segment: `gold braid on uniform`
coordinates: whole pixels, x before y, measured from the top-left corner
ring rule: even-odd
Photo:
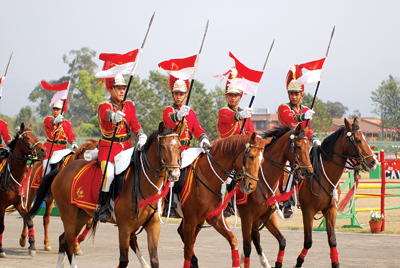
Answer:
[[[231,130],[226,133],[230,135],[226,137],[234,136],[233,135],[238,127],[240,125],[241,127],[240,123],[238,122],[240,121],[236,122],[235,126],[231,128]],[[219,129],[217,125],[217,133],[219,138],[221,138],[220,130]]]
[[[101,126],[102,126],[101,121],[101,119],[99,115],[98,117],[98,123],[100,127],[100,130],[102,134],[105,138],[109,139],[113,138],[114,129],[109,131],[104,130]],[[124,124],[124,119],[118,126],[116,133],[118,133],[120,131]],[[115,127],[114,123],[110,122],[114,125]],[[109,122],[108,120],[107,122]]]

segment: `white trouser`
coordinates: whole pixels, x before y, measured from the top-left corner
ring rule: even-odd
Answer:
[[[44,159],[43,162],[43,172],[42,177],[48,174],[49,174],[49,173],[51,169],[50,164],[49,165],[47,168],[47,171],[46,168],[47,163],[48,165],[49,159]],[[46,169],[46,174],[44,174],[44,173]]]
[[[106,175],[105,178],[105,182],[104,180],[102,191],[105,192],[109,192],[111,183],[113,182],[114,178],[115,168],[115,164],[113,163],[108,162]],[[101,168],[104,175],[104,172],[106,161],[102,161],[101,164]]]

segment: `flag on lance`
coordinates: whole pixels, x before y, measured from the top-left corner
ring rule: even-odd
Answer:
[[[1,99],[3,87],[3,82],[5,79],[5,77],[1,77],[3,78],[0,78],[0,99]]]
[[[103,70],[95,74],[95,78],[112,78],[119,74],[125,75],[127,74],[131,75],[134,69],[135,65],[136,58],[139,50],[137,49],[124,54],[108,53],[102,53],[99,55],[99,59],[109,64],[110,68],[103,68]]]
[[[304,85],[304,84],[316,82],[321,80],[321,77],[325,60],[327,60],[325,56],[324,58],[317,60],[301,64],[298,65],[299,68],[308,70],[309,71],[305,73],[301,75],[303,76],[298,77],[296,81],[294,82],[297,84]]]
[[[255,96],[257,92],[259,84],[263,74],[263,71],[253,70],[247,67],[243,64],[229,51],[229,55],[235,62],[235,66],[233,67],[227,72],[223,74],[214,76],[212,77],[220,77],[227,80],[237,88],[241,90],[245,93],[250,95]],[[230,73],[234,74],[230,78]]]
[[[172,59],[165,61],[164,61],[158,64],[158,67],[163,69],[176,78],[184,80],[191,79],[193,74],[195,70],[195,65],[197,57],[197,55],[195,55],[185,58]]]
[[[65,112],[67,110],[68,100],[68,95],[70,83],[69,81],[60,84],[54,85],[50,84],[44,81],[41,81],[41,83],[44,89],[50,91],[56,91],[56,92],[53,96],[50,103],[50,107],[52,107],[54,103],[58,101],[59,100],[65,100],[64,108],[63,112]]]

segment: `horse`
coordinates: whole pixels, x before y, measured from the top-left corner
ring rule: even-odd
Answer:
[[[295,130],[288,127],[263,133],[261,138],[265,139],[273,137],[273,141],[265,147],[264,156],[264,160],[259,177],[257,190],[247,196],[247,201],[237,206],[241,218],[244,255],[242,254],[241,262],[245,268],[250,268],[251,240],[256,246],[257,252],[259,256],[262,267],[270,267],[260,245],[260,235],[259,231],[265,226],[278,241],[279,245],[279,252],[275,267],[282,267],[283,256],[286,245],[286,241],[278,227],[274,212],[277,209],[275,204],[271,206],[267,203],[268,199],[272,196],[277,188],[280,177],[288,159],[290,164],[292,174],[296,173],[302,178],[310,176],[313,172],[309,154],[310,146],[306,136],[308,132],[309,128],[303,130],[300,123]]]
[[[22,207],[22,201],[19,192],[22,182],[25,177],[25,172],[28,160],[31,160],[37,157],[43,159],[46,155],[46,148],[39,141],[38,137],[32,133],[32,125],[27,130],[23,122],[20,127],[20,131],[16,133],[14,138],[9,145],[8,157],[2,161],[3,169],[0,178],[0,254],[0,258],[5,258],[6,256],[2,246],[2,237],[4,230],[4,223],[5,211],[8,206],[13,205],[21,215],[27,213],[27,209]],[[33,220],[25,219],[29,232],[29,254],[33,257],[36,253],[35,242],[33,224]]]
[[[73,161],[77,159],[83,159],[83,156],[86,150],[91,150],[95,149],[98,144],[98,140],[92,139],[88,139],[83,144],[79,146],[75,153],[64,158],[60,167],[60,168],[64,167]],[[52,211],[53,207],[53,203],[54,199],[52,195],[51,195],[49,200],[45,202],[45,211],[43,216],[44,236],[44,248],[47,252],[51,250],[50,240],[48,231],[48,227],[50,222],[50,215]],[[36,195],[37,189],[36,187],[32,188],[32,183],[37,172],[41,172],[40,168],[43,166],[42,161],[37,161],[33,164],[30,179],[29,197],[28,195],[27,207],[29,211],[31,207],[33,202]],[[24,220],[24,224],[19,243],[21,247],[24,247],[26,243],[27,231],[27,226]],[[78,245],[85,239],[85,235],[80,235],[79,240],[75,243],[77,248],[77,255],[83,254]],[[39,174],[41,180],[42,178],[42,174]],[[92,221],[89,221],[89,226]]]
[[[374,170],[378,164],[370,147],[359,125],[357,119],[354,119],[352,124],[346,119],[344,119],[344,125],[324,139],[323,143],[317,150],[312,152],[312,159],[314,171],[317,175],[318,179],[311,180],[305,180],[299,191],[299,200],[303,216],[304,234],[304,247],[297,259],[296,267],[301,267],[308,252],[312,245],[312,229],[314,217],[317,212],[321,211],[326,220],[326,230],[330,249],[331,265],[334,268],[340,267],[339,263],[335,230],[337,211],[336,203],[339,199],[340,193],[339,181],[345,167],[347,159],[351,160],[350,164],[353,165],[356,171],[362,169],[368,172]]]
[[[137,169],[130,172],[120,195],[114,209],[115,215],[110,222],[118,225],[119,235],[120,253],[119,268],[126,268],[129,262],[128,253],[131,234],[136,232],[141,226],[147,232],[148,248],[152,267],[159,267],[157,249],[160,230],[160,220],[154,216],[158,209],[156,196],[157,197],[164,184],[165,179],[172,181],[177,181],[180,174],[180,160],[181,145],[179,137],[183,128],[183,124],[178,124],[173,130],[168,128],[161,122],[158,130],[150,135],[140,155],[140,165]],[[94,209],[83,209],[74,204],[70,204],[71,185],[75,176],[88,161],[76,160],[64,168],[51,180],[44,180],[39,188],[37,200],[43,199],[43,195],[50,187],[56,202],[64,228],[64,232],[59,239],[58,268],[64,264],[65,252],[67,255],[72,268],[76,266],[74,240],[88,220],[94,217]],[[28,214],[23,216],[29,218],[33,216],[37,207],[36,202]],[[155,200],[142,207],[135,200],[147,201],[144,199]],[[98,221],[94,220],[92,229],[95,234]],[[134,172],[139,173],[139,178],[134,182]]]
[[[224,227],[224,222],[220,220],[218,215],[212,217],[208,217],[210,213],[219,205],[224,196],[222,189],[226,187],[226,180],[221,179],[221,177],[228,177],[234,166],[238,174],[238,180],[241,180],[240,190],[245,193],[251,193],[256,189],[259,169],[263,161],[262,155],[265,145],[270,141],[264,141],[254,133],[250,136],[234,136],[214,141],[211,150],[206,154],[204,154],[199,157],[195,166],[192,170],[194,178],[190,183],[191,190],[182,209],[183,219],[178,229],[178,231],[184,244],[184,268],[197,267],[197,259],[194,253],[193,249],[196,238],[204,223],[206,221],[211,225],[222,235],[226,238],[231,246],[232,260],[232,267],[239,267],[239,258],[238,245],[236,237]]]

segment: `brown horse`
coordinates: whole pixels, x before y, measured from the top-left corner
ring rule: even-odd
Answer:
[[[8,157],[6,163],[4,164],[0,179],[0,257],[7,257],[2,247],[2,235],[4,231],[4,221],[5,211],[8,206],[13,205],[21,215],[27,212],[26,208],[22,208],[21,197],[19,194],[19,189],[25,176],[26,165],[28,160],[31,160],[37,157],[42,158],[46,156],[46,149],[39,141],[38,137],[32,133],[32,125],[26,130],[24,123],[22,123],[19,131],[9,145],[11,150],[8,153]],[[34,256],[36,251],[33,225],[33,221],[29,219],[25,221],[28,226],[29,232],[29,255]]]
[[[319,174],[318,179],[311,180],[309,179],[305,180],[299,191],[299,199],[303,216],[304,232],[304,247],[297,259],[296,267],[301,267],[304,261],[305,256],[312,245],[312,227],[315,214],[320,211],[322,212],[326,222],[326,228],[330,250],[331,264],[333,268],[338,268],[339,264],[335,231],[335,226],[337,214],[336,203],[340,196],[340,187],[337,186],[343,171],[347,160],[349,159],[356,162],[355,169],[363,169],[368,172],[376,168],[377,162],[363,133],[359,126],[358,120],[354,119],[353,124],[344,119],[345,125],[324,139],[323,143],[318,149],[316,156],[313,153],[313,166],[315,174]]]
[[[279,252],[275,267],[282,267],[282,260],[286,244],[286,240],[278,228],[274,213],[276,206],[272,204],[272,208],[267,204],[267,200],[274,194],[279,182],[279,179],[283,172],[287,160],[289,160],[292,174],[299,172],[301,177],[304,173],[306,177],[312,175],[312,167],[309,156],[310,146],[306,136],[308,132],[308,127],[303,131],[300,123],[297,128],[292,130],[289,128],[278,129],[262,134],[263,139],[274,138],[269,145],[266,146],[264,153],[264,160],[259,177],[257,190],[247,196],[247,203],[238,206],[239,213],[241,218],[244,256],[241,258],[245,268],[249,268],[250,264],[251,242],[253,237],[254,244],[258,243],[257,252],[259,256],[262,267],[270,267],[266,258],[262,251],[260,244],[260,236],[259,231],[265,226],[270,232],[279,242]]]
[[[180,158],[181,146],[179,138],[183,127],[181,123],[173,130],[167,128],[160,122],[159,130],[150,135],[141,153],[141,159],[145,159],[144,169],[140,168],[130,172],[118,201],[114,207],[115,217],[110,222],[118,225],[120,248],[120,255],[119,268],[126,268],[129,261],[128,256],[130,236],[143,226],[147,233],[149,253],[152,267],[159,267],[157,249],[160,230],[160,222],[158,217],[154,216],[157,211],[157,201],[150,202],[150,204],[140,208],[135,203],[136,197],[142,201],[158,195],[159,191],[162,187],[166,178],[175,182],[179,177]],[[60,171],[54,179],[48,183],[44,180],[37,192],[45,192],[50,186],[64,225],[64,232],[60,237],[58,265],[63,265],[66,252],[72,268],[76,266],[74,240],[86,222],[94,216],[94,210],[78,208],[75,204],[70,204],[71,186],[74,177],[88,161],[76,160]],[[139,179],[134,182],[134,175],[136,171],[140,174]],[[31,217],[35,204],[32,209],[25,217]],[[93,232],[96,228],[97,221],[93,222]]]
[[[65,157],[62,164],[60,168],[64,167],[68,164],[77,159],[83,159],[83,156],[86,150],[91,150],[95,149],[98,143],[98,140],[92,139],[88,139],[81,145],[79,147],[75,153],[69,156]],[[48,231],[48,227],[50,222],[50,215],[52,211],[53,207],[53,197],[51,194],[50,200],[46,201],[45,211],[43,216],[44,236],[44,248],[47,252],[51,250],[50,240]],[[30,187],[28,199],[27,204],[28,211],[31,207],[37,192],[37,188]],[[27,226],[25,220],[24,224],[20,239],[20,243],[21,247],[24,247],[26,243],[27,231]],[[31,185],[37,170],[42,166],[42,161],[38,161],[33,164],[30,180]],[[79,248],[79,243],[81,243],[85,238],[81,235],[76,244],[77,250],[77,254],[81,256],[82,252]],[[92,222],[90,220],[89,224]]]
[[[183,214],[183,219],[178,229],[178,231],[184,244],[184,268],[192,267],[191,262],[192,259],[197,261],[193,249],[196,238],[201,228],[205,221],[214,226],[217,231],[227,239],[231,246],[232,256],[232,267],[239,267],[239,257],[237,240],[233,233],[227,230],[224,225],[224,221],[218,219],[218,215],[207,220],[207,216],[219,205],[222,198],[221,190],[231,171],[235,167],[241,181],[240,189],[245,193],[251,193],[256,189],[260,165],[262,164],[263,160],[262,154],[265,146],[269,141],[264,141],[253,134],[251,137],[247,136],[235,136],[215,141],[209,153],[201,156],[198,160],[194,172],[194,178],[191,184],[191,191],[182,210]]]

